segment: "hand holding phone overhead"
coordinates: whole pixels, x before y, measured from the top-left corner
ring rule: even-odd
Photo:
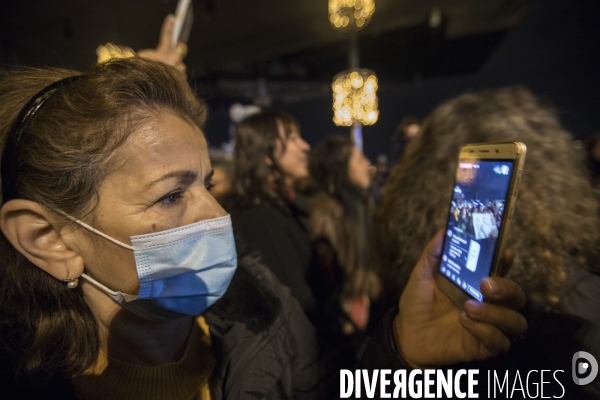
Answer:
[[[181,42],[176,44],[174,47],[172,44],[172,40],[175,28],[176,18],[170,13],[165,19],[161,28],[159,42],[155,49],[147,49],[138,51],[138,56],[149,59],[150,60],[159,61],[174,67],[184,75],[186,71],[186,67],[183,61],[187,52],[187,45]]]

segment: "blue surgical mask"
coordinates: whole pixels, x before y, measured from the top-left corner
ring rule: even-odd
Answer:
[[[237,257],[230,216],[228,215],[164,231],[149,234],[130,237],[132,246],[125,244],[76,219],[70,218],[83,227],[123,247],[133,251],[140,284],[139,294],[134,295],[111,290],[86,274],[82,274],[82,278],[99,288],[128,310],[145,319],[159,322],[181,317],[187,315],[198,316],[225,294],[236,268]]]

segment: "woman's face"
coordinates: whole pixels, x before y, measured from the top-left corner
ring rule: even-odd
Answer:
[[[279,132],[280,140],[277,141],[274,152],[274,158],[283,172],[285,181],[287,185],[292,186],[300,179],[308,177],[308,152],[311,146],[303,140],[297,127],[292,124],[288,129],[287,133],[284,125],[281,121],[278,121]]]
[[[206,189],[210,184],[212,172],[207,149],[207,143],[200,129],[181,118],[168,113],[162,113],[158,121],[151,122],[122,146],[115,155],[120,162],[112,173],[103,181],[98,190],[98,202],[90,224],[104,233],[130,246],[129,237],[166,230],[227,214]],[[87,273],[111,289],[133,294],[138,294],[139,284],[133,252],[90,233],[85,235],[85,240],[89,241],[88,250],[84,256]]]
[[[365,157],[362,151],[355,147],[353,147],[352,154],[348,163],[348,178],[350,182],[361,188],[366,189],[370,187],[371,181],[369,170],[369,168],[371,165],[370,161]]]

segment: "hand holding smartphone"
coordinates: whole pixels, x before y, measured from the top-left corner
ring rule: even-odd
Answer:
[[[470,144],[461,148],[455,183],[450,204],[441,261],[436,279],[438,287],[462,308],[465,301],[471,298],[480,301],[485,300],[480,291],[480,283],[484,278],[498,274],[515,203],[526,154],[526,146],[521,142],[507,143]]]

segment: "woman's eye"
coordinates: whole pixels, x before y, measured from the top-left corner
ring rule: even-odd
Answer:
[[[209,191],[215,186],[213,182],[211,181],[206,183],[205,182],[205,186],[208,191]]]
[[[157,203],[162,204],[160,205],[170,206],[176,204],[181,198],[182,194],[179,192],[175,193],[171,193],[161,198]]]

